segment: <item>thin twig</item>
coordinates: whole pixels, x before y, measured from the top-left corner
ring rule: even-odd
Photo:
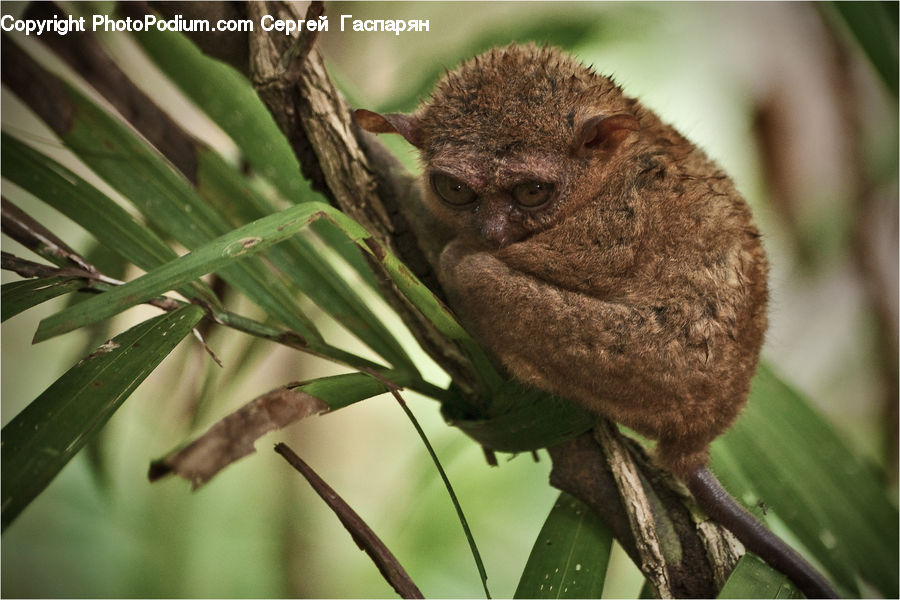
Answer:
[[[95,274],[96,269],[60,239],[6,198],[2,196],[2,220],[0,220],[0,229],[5,233],[26,247],[57,265],[62,266],[73,266]]]
[[[367,360],[345,351],[326,345],[320,351],[310,348],[305,339],[293,331],[279,329],[227,311],[215,309],[205,304],[199,304],[208,311],[206,318],[217,324],[305,352],[317,356],[355,368],[386,369],[382,365]],[[90,271],[73,267],[55,267],[23,259],[6,252],[2,252],[2,269],[13,271],[25,278],[48,277],[72,277],[84,280],[83,292],[101,293],[124,283],[104,275],[96,270]],[[144,303],[170,312],[184,306],[185,302],[164,296],[157,296]],[[426,382],[415,382],[414,387],[433,391]],[[204,341],[203,346],[215,361],[221,365],[220,361]],[[202,335],[195,333],[202,341]]]
[[[311,486],[334,512],[359,547],[368,554],[384,577],[402,598],[423,598],[423,595],[396,558],[358,514],[323,480],[298,456],[285,443],[277,443],[274,450],[307,479]]]
[[[21,258],[3,250],[0,254],[0,264],[3,270],[12,271],[25,278],[54,277],[71,277],[83,279],[86,287],[98,282],[97,274],[78,267],[55,267]]]
[[[81,291],[101,293],[124,283],[120,281],[104,275],[92,267],[93,270],[89,271],[74,267],[56,267],[24,259],[7,252],[1,252],[0,265],[2,269],[12,271],[25,278],[71,277],[84,280],[84,286]],[[146,301],[146,303],[166,311],[173,311],[185,304],[174,299],[163,296],[159,296]]]
[[[36,278],[69,277],[84,280],[84,286],[79,290],[84,292],[101,293],[125,283],[104,275],[87,262],[81,259],[90,270],[73,267],[55,267],[27,260],[6,252],[2,252],[0,258],[1,269],[12,271],[26,278]],[[168,312],[174,311],[187,303],[164,296],[159,296],[148,300],[144,303]],[[193,332],[205,350],[219,366],[223,366],[221,361],[207,344],[199,330],[194,327]]]

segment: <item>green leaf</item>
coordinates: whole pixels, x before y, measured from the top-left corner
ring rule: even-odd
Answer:
[[[515,593],[514,598],[600,598],[603,589],[612,543],[612,534],[591,509],[574,497],[562,492],[550,513],[532,549]]]
[[[572,438],[592,428],[596,422],[595,416],[572,403],[555,397],[537,389],[512,380],[495,390],[491,405],[484,413],[485,419],[467,419],[465,415],[456,415],[450,406],[445,406],[444,413],[449,422],[486,447],[503,452],[523,452],[550,446]]]
[[[275,186],[283,197],[293,203],[300,202],[309,191],[300,174],[300,166],[288,142],[246,78],[228,65],[205,55],[185,36],[175,32],[152,29],[132,35],[160,70],[174,83],[238,144],[250,165]]]
[[[898,92],[898,26],[898,6],[896,2],[853,2],[841,1],[833,3],[837,11],[888,88],[896,96]]]
[[[372,376],[364,373],[351,373],[321,378],[302,383],[298,389],[323,401],[330,407],[332,411],[345,407],[360,401],[389,391],[383,382]]]
[[[133,263],[143,269],[149,269],[174,259],[177,255],[164,241],[138,222],[115,202],[70,170],[3,131],[2,138],[2,172],[4,177],[32,194],[67,216]]]
[[[3,285],[0,292],[0,309],[2,313],[0,321],[4,321],[32,307],[59,296],[76,291],[84,287],[84,281],[78,278],[62,277],[51,277],[11,282]]]
[[[305,203],[253,222],[218,238],[179,258],[151,271],[136,279],[52,315],[41,322],[34,338],[35,343],[63,334],[110,317],[206,274],[236,263],[295,234],[314,220],[326,214],[344,217],[328,205],[317,203]],[[315,339],[306,339],[296,335],[311,352],[362,368],[372,368],[378,365]],[[220,317],[228,320],[229,324],[250,332],[267,327],[232,314]]]
[[[18,515],[51,481],[93,434],[99,430],[122,403],[191,330],[204,314],[201,308],[191,305],[146,321],[117,336],[68,371],[2,429],[2,528],[6,528]]]
[[[416,368],[404,349],[378,317],[370,310],[357,293],[304,236],[296,236],[271,249],[267,255],[272,264],[320,307],[395,367],[415,372]],[[206,199],[220,207],[222,212],[229,210],[234,212],[233,224],[238,225],[261,218],[273,212],[265,199],[248,185],[245,178],[213,151],[199,151],[198,156],[198,190]]]
[[[35,337],[36,343],[112,316],[194,279],[234,263],[289,237],[307,225],[326,205],[315,203],[305,203],[256,221],[222,236],[179,258],[153,270],[134,280],[42,320]]]
[[[861,575],[887,597],[897,597],[898,531],[898,514],[885,492],[878,474],[855,457],[827,422],[809,406],[802,396],[785,384],[767,366],[761,366],[754,380],[749,404],[738,421],[712,448],[712,469],[721,472],[722,480],[731,486],[727,463],[737,467],[735,457],[740,457],[740,476],[751,484],[758,500],[764,501],[768,512],[778,516],[805,547],[845,590],[857,590],[857,573]]]
[[[226,311],[214,312],[214,317],[216,321],[226,326],[261,339],[265,339],[314,354],[361,370],[367,370],[384,371],[384,365],[369,360],[326,343],[315,340],[307,340],[291,331],[287,331]],[[421,389],[417,384],[416,389]],[[421,380],[416,380],[421,384]]]
[[[72,106],[71,127],[60,137],[85,163],[138,208],[148,220],[188,248],[194,248],[232,229],[226,220],[202,200],[183,175],[179,173],[155,150],[129,128],[68,84],[62,84]],[[303,313],[292,294],[279,278],[275,277],[261,260],[255,259],[224,268],[219,274],[261,307],[271,316],[309,339],[322,339],[317,329]]]
[[[803,594],[797,590],[786,576],[774,570],[758,557],[752,554],[748,553],[741,558],[718,595],[719,599],[730,598],[763,598],[804,598]]]
[[[282,197],[291,203],[306,201],[316,197],[302,177],[300,167],[293,150],[249,81],[229,66],[202,53],[181,33],[151,30],[133,35],[159,69],[208,115],[235,142],[250,165],[278,190]],[[314,231],[342,256],[372,288],[377,289],[374,276],[357,249],[328,222],[319,222],[313,225]],[[278,210],[270,205],[265,214]]]
[[[2,172],[4,177],[32,194],[76,222],[103,244],[140,268],[148,270],[174,259],[177,255],[166,243],[107,196],[67,168],[4,132],[2,136]],[[195,282],[178,291],[189,298],[201,298],[213,305],[219,304],[212,291],[203,282]]]
[[[296,388],[318,398],[327,404],[332,411],[337,410],[366,399],[390,391],[382,380],[366,373],[348,373],[334,376],[330,376],[304,382]],[[381,375],[388,381],[398,386],[403,387],[415,388],[419,381],[417,376],[404,372],[385,371]],[[434,396],[439,391],[433,390]]]
[[[427,436],[413,413],[398,392],[393,391],[395,398],[409,419],[426,448],[444,484],[458,517],[481,579],[486,598],[492,598],[487,583],[488,575],[473,535],[469,526],[461,505],[449,479],[436,453]]]

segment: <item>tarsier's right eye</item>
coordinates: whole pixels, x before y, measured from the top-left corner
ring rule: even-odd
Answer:
[[[468,205],[474,202],[477,198],[476,192],[470,187],[464,183],[450,176],[439,173],[434,173],[431,178],[432,187],[439,197],[446,203],[456,207],[460,207]]]

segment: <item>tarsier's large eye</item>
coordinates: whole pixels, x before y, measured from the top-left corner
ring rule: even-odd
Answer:
[[[432,186],[434,190],[442,200],[451,205],[457,207],[465,206],[474,202],[477,198],[476,192],[470,187],[464,183],[450,176],[439,173],[435,173],[431,177]]]
[[[518,185],[513,188],[512,193],[514,199],[519,206],[527,209],[540,207],[553,197],[554,186],[552,183],[542,182],[526,182]]]

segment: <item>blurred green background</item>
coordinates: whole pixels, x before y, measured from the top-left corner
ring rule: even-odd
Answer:
[[[318,37],[331,73],[353,105],[378,110],[412,110],[444,69],[492,45],[529,40],[559,44],[608,75],[702,147],[728,171],[753,207],[772,261],[770,329],[764,354],[782,377],[813,399],[860,455],[883,468],[896,487],[898,137],[896,83],[879,75],[833,5],[796,3],[409,3],[326,3],[331,29]],[[148,484],[147,465],[254,396],[284,382],[339,372],[334,365],[275,346],[252,344],[237,333],[217,331],[210,342],[227,367],[220,370],[195,347],[184,344],[130,398],[104,429],[101,441],[76,458],[2,536],[2,596],[7,597],[395,597],[367,557],[359,551],[332,513],[271,449],[276,441],[286,441],[350,503],[394,552],[427,597],[481,597],[481,583],[452,506],[419,439],[391,397],[379,397],[322,417],[312,418],[258,441],[256,454],[231,467],[195,494],[183,480]],[[547,485],[550,460],[501,456],[499,468],[487,467],[479,446],[444,424],[433,401],[406,394],[455,487],[483,556],[494,596],[511,596],[536,536],[558,493]],[[84,331],[30,347],[37,321],[60,307],[62,301],[37,307],[2,324],[2,418],[4,425],[84,353]],[[227,153],[230,142],[156,73],[127,36],[106,36],[115,55],[148,93],[160,98],[193,131]],[[429,19],[430,32],[401,34],[339,31],[341,13],[357,18]],[[87,236],[75,225],[4,185],[7,194],[77,249]],[[51,138],[4,87],[1,98],[3,127],[16,134]],[[636,570],[618,553],[619,571],[608,580],[605,597],[637,596],[641,582]],[[893,59],[896,67],[896,4],[869,7],[894,34]],[[324,329],[326,338],[343,347],[356,344],[336,323]],[[447,382],[446,376],[416,349],[417,361],[433,382]],[[115,320],[116,332],[154,312],[138,308]],[[395,140],[386,140],[412,168],[414,154]],[[3,13],[22,10],[16,3],[2,3]],[[3,250],[20,251],[4,237]],[[389,312],[372,294],[371,304]],[[404,332],[411,354],[416,343]]]

